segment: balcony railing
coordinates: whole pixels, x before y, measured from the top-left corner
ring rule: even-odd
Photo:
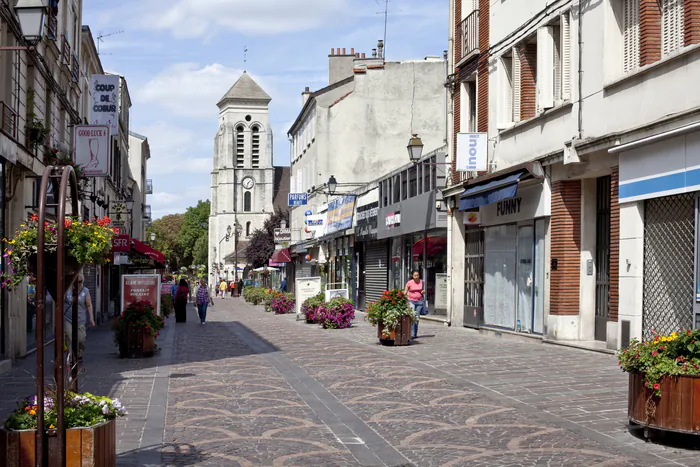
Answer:
[[[56,15],[50,14],[48,18],[48,30],[47,34],[49,39],[54,41],[57,39],[58,29],[58,19]]]
[[[461,54],[457,57],[456,62],[458,63],[465,59],[480,52],[479,45],[479,9],[475,10],[461,22],[460,27],[461,37],[460,35]]]
[[[8,136],[16,140],[17,134],[17,113],[10,107],[4,102],[0,102],[0,131],[1,131]]]
[[[148,179],[146,180],[145,189],[145,194],[153,194],[153,184],[152,179]]]
[[[74,83],[78,83],[80,78],[79,61],[77,53],[74,52],[72,59],[72,65],[71,70],[72,80]]]
[[[149,219],[151,219],[151,206],[149,205],[144,205],[143,208],[143,214],[144,218]]]
[[[66,36],[64,35],[62,39],[62,57],[63,63],[70,65],[71,55],[71,48]]]

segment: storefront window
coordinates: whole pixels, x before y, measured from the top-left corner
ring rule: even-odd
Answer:
[[[391,279],[390,284],[392,288],[402,289],[404,284],[402,284],[402,238],[395,238],[391,240]]]
[[[516,262],[518,230],[516,224],[508,224],[494,227],[490,227],[485,230],[485,275],[484,298],[484,324],[513,329],[515,321]]]
[[[445,274],[447,271],[447,236],[442,232],[435,232],[427,235],[425,268],[426,282],[426,294],[429,306],[429,312],[434,315],[436,311],[435,307],[436,279],[438,274]],[[443,313],[446,313],[446,310],[439,310]]]

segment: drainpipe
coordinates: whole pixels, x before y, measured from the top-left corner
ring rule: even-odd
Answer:
[[[582,0],[579,0],[578,5],[578,141],[582,140],[583,136],[583,107],[582,86],[583,82],[582,55],[583,42],[582,29]]]

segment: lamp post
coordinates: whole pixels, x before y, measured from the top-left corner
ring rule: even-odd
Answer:
[[[155,232],[151,232],[150,236],[151,244],[153,245],[156,239],[156,235]]]
[[[43,36],[46,15],[48,11],[48,6],[43,2],[46,0],[18,0],[17,4],[14,8],[17,15],[24,40],[31,46],[10,46],[0,47],[0,51],[10,51],[33,50],[35,44],[40,41]]]
[[[421,158],[424,146],[422,141],[417,134],[413,134],[407,146],[408,154],[409,152],[409,157],[412,162],[417,163]]]
[[[238,285],[239,278],[238,273],[238,241],[243,229],[236,219],[235,223],[235,227],[234,252],[234,282],[235,280],[233,296],[238,297],[239,296]]]

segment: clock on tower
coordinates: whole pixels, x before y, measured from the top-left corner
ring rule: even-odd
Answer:
[[[246,176],[242,181],[242,186],[246,189],[250,190],[251,189],[255,186],[255,181],[252,177]]]

